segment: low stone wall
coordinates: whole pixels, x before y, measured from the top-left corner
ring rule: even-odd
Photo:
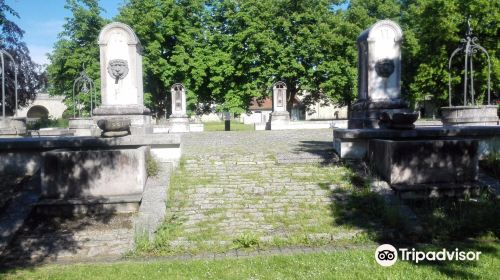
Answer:
[[[350,159],[361,159],[367,156],[369,141],[373,139],[397,139],[402,140],[461,139],[477,139],[479,143],[478,153],[479,159],[494,151],[500,151],[500,126],[467,126],[463,127],[455,126],[446,127],[440,126],[434,126],[432,127],[418,127],[414,129],[407,130],[385,129],[333,129],[333,147],[336,152],[341,158]]]

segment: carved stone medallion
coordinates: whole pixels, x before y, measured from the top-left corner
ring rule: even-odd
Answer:
[[[388,78],[394,71],[395,67],[394,63],[392,59],[389,59],[385,58],[387,59],[382,59],[376,62],[375,67],[376,73],[380,76],[384,78]]]
[[[127,61],[123,59],[114,59],[109,61],[109,64],[107,69],[110,76],[114,78],[115,79],[115,83],[118,83],[118,81],[125,78],[128,73],[129,70]]]

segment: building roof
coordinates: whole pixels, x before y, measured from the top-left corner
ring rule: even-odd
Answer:
[[[250,103],[249,109],[252,110],[272,110],[273,108],[272,99],[268,97],[267,97],[263,99],[256,99],[254,98]]]

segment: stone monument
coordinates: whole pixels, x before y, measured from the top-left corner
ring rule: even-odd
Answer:
[[[290,116],[287,110],[287,101],[286,96],[287,87],[285,83],[280,81],[273,84],[273,111],[271,114],[271,129],[275,129],[279,126],[288,124],[290,121]]]
[[[364,159],[379,176],[387,181],[400,197],[410,197],[442,195],[454,196],[459,195],[477,194],[481,187],[478,183],[478,158],[497,144],[500,133],[500,127],[496,126],[414,127],[413,123],[418,115],[410,111],[405,101],[401,99],[400,82],[402,31],[397,24],[386,19],[376,23],[358,37],[359,57],[359,69],[358,100],[353,106],[347,129],[333,128],[333,147],[337,154],[343,159]]]
[[[186,104],[186,94],[185,87],[179,83],[175,83],[171,88],[171,106],[172,112],[169,118],[170,128],[172,132],[189,132],[189,120],[187,115]]]
[[[94,118],[101,129],[104,127],[113,127],[122,129],[122,125],[130,121],[132,134],[152,133],[150,110],[144,106],[143,95],[142,61],[141,46],[139,39],[130,27],[122,23],[114,22],[105,26],[101,31],[98,38],[100,49],[101,93],[101,105],[94,110]],[[115,120],[117,125],[112,124]]]
[[[400,83],[401,73],[401,43],[403,36],[401,28],[394,22],[387,20],[383,20],[376,23],[361,33],[357,40],[358,50],[359,54],[358,69],[358,96],[357,101],[353,104],[351,113],[348,123],[348,128],[377,128],[381,127],[394,128],[414,128],[413,123],[419,116],[408,109],[408,103],[401,98],[401,87]]]

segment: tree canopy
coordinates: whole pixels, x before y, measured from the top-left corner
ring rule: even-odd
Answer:
[[[356,39],[360,32],[380,19],[390,19],[399,23],[404,31],[402,82],[403,94],[415,104],[431,98],[439,105],[444,105],[448,97],[448,58],[465,33],[466,19],[470,16],[473,29],[481,44],[489,51],[492,62],[492,98],[499,98],[498,85],[500,81],[499,36],[500,1],[476,0],[305,0],[126,0],[115,19],[131,26],[137,34],[143,46],[145,102],[159,117],[168,114],[170,87],[175,83],[184,83],[188,93],[188,108],[190,112],[201,110],[200,104],[217,104],[220,110],[227,110],[238,113],[245,112],[251,99],[261,99],[271,94],[270,88],[274,82],[283,81],[287,84],[289,104],[299,92],[309,92],[306,102],[322,99],[342,105],[349,105],[355,100],[357,83],[357,58]],[[68,19],[51,59],[49,70],[53,92],[67,94],[74,78],[85,62],[92,78],[98,83],[98,47],[95,42],[100,28],[107,22],[101,18],[97,0],[68,0],[67,5],[74,17]],[[478,101],[484,100],[486,83],[485,60],[477,54],[475,61]],[[453,90],[460,94],[460,69],[454,71]],[[461,62],[457,60],[457,69]]]
[[[73,83],[83,69],[94,82],[97,99],[100,102],[100,78],[99,47],[97,44],[97,39],[100,31],[107,21],[101,15],[102,9],[99,5],[98,0],[67,0],[65,8],[71,11],[72,17],[67,17],[62,31],[59,35],[59,40],[55,43],[53,52],[48,56],[50,63],[47,69],[49,80],[49,93],[53,94],[66,96],[65,103],[68,105],[69,111],[73,112]],[[85,106],[83,112],[90,112],[90,94],[81,94],[76,96],[80,103]]]
[[[34,98],[36,91],[43,86],[43,76],[40,72],[39,66],[32,61],[27,47],[23,39],[24,31],[14,22],[9,19],[9,17],[20,18],[19,14],[2,0],[0,0],[0,49],[4,50],[12,56],[18,68],[17,74],[18,84],[18,106],[22,107],[30,100]],[[5,92],[5,99],[6,113],[12,114],[15,107],[15,67],[11,60],[4,56],[5,70],[5,81],[6,85]]]

